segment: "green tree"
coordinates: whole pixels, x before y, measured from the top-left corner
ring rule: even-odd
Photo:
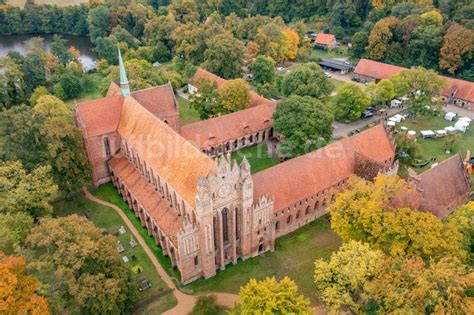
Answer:
[[[217,300],[216,296],[212,295],[202,295],[198,297],[190,315],[207,315],[216,314],[219,312],[219,308],[217,304]]]
[[[278,103],[275,113],[273,114],[274,124],[274,128],[276,132],[283,135],[284,137],[280,153],[287,157],[291,157],[304,154],[326,145],[332,136],[332,129],[333,115],[329,107],[320,101],[316,99],[306,96],[304,97],[293,95]]]
[[[2,70],[0,73],[0,86],[3,86],[0,90],[0,108],[9,108],[14,105],[15,105],[23,100],[25,93],[25,88],[24,74],[21,69],[21,67],[14,62],[11,58],[7,57],[0,57],[0,67]]]
[[[23,72],[25,85],[25,92],[28,94],[32,93],[35,88],[42,85],[43,87],[46,83],[46,73],[44,65],[40,55],[29,53],[25,58],[23,63],[21,66],[21,71]]]
[[[416,138],[408,136],[406,133],[400,133],[394,136],[396,147],[396,158],[402,163],[407,165],[411,165],[416,159],[420,158],[420,153],[421,151],[419,143],[416,140]]]
[[[236,79],[234,80],[230,80],[221,85],[218,89],[219,97],[220,110],[218,111],[221,113],[230,113],[248,108],[251,102],[250,95],[250,88],[248,84],[244,80],[240,79]]]
[[[244,44],[239,40],[234,38],[231,33],[225,32],[227,33],[220,34],[207,40],[207,48],[204,53],[204,67],[211,72],[226,79],[233,79],[241,76],[244,56]]]
[[[212,117],[218,114],[220,107],[219,98],[219,94],[217,90],[217,83],[206,78],[200,78],[196,83],[196,87],[198,88],[198,92],[190,95],[189,99],[192,105],[199,113],[200,119],[204,120]]]
[[[51,44],[50,48],[52,53],[57,56],[60,62],[64,65],[68,64],[69,62],[73,60],[74,57],[68,49],[67,44],[67,40],[66,40],[59,35],[54,35],[53,37],[53,41]]]
[[[275,78],[275,62],[271,58],[260,55],[255,60],[252,65],[252,73],[254,77],[254,81],[258,84],[262,84],[269,83],[273,82]]]
[[[317,294],[321,302],[334,314],[350,312],[354,314],[361,313],[367,301],[367,297],[365,293],[365,288],[370,282],[380,271],[383,265],[384,255],[382,251],[370,249],[370,245],[354,241],[343,244],[337,252],[333,253],[328,261],[320,259],[315,262],[315,267],[314,276]]]
[[[333,106],[335,113],[336,120],[345,121],[347,120],[352,121],[356,120],[360,118],[363,111],[367,109],[371,102],[370,96],[360,87],[354,83],[346,83],[339,87],[336,95],[333,100]]]
[[[384,105],[395,97],[395,93],[393,83],[388,80],[383,80],[378,83],[372,82],[368,84],[365,90],[371,99],[371,104],[375,106],[380,105]]]
[[[307,63],[300,66],[288,73],[284,75],[282,83],[282,91],[285,96],[293,95],[308,96],[316,98],[326,97],[330,95],[334,88],[333,84],[326,78],[323,71],[318,64],[311,62],[312,63]]]
[[[41,96],[48,95],[49,93],[49,91],[43,86],[38,86],[33,92],[29,99],[29,103],[31,106],[35,106],[37,101]]]
[[[240,288],[239,300],[235,306],[230,310],[230,314],[312,314],[309,304],[309,300],[299,294],[297,285],[290,279],[287,276],[280,281],[278,281],[273,277],[259,281],[252,279],[244,286]]]
[[[81,77],[71,73],[67,73],[63,75],[62,75],[59,81],[61,85],[64,92],[66,98],[69,99],[78,97],[82,92],[83,90]]]
[[[398,74],[389,78],[388,80],[391,81],[394,89],[395,97],[401,97],[405,95],[410,92],[410,86],[408,82],[404,76],[400,74]]]
[[[52,211],[52,207],[50,203],[57,191],[58,187],[54,184],[51,174],[51,168],[48,166],[40,166],[28,173],[23,167],[21,163],[17,162],[4,162],[0,164],[0,179],[2,184],[0,187],[0,214],[19,213],[29,213],[32,217],[37,217],[49,215]]]
[[[90,173],[90,168],[87,159],[83,150],[83,140],[79,130],[69,122],[70,116],[70,112],[62,101],[53,96],[47,95],[39,98],[36,105],[32,110],[33,119],[37,120],[39,127],[39,135],[43,144],[44,152],[47,163],[51,166],[53,176],[55,181],[63,192],[68,193],[76,191],[80,189],[89,181]]]
[[[352,57],[355,58],[361,58],[365,56],[365,48],[368,44],[368,34],[365,32],[361,31],[356,33],[352,36],[352,46],[349,51]]]
[[[31,229],[33,225],[33,219],[28,213],[22,212],[12,213],[0,214],[0,250],[9,255],[16,253],[17,254],[21,253],[23,249],[24,242]]]
[[[88,20],[89,33],[90,39],[92,43],[96,43],[96,39],[100,37],[105,37],[108,35],[109,27],[110,11],[108,7],[104,5],[100,5],[94,8],[89,11]]]
[[[98,57],[101,58],[105,59],[110,64],[118,64],[118,57],[117,44],[118,42],[114,35],[110,35],[112,36],[104,37],[97,37],[95,41],[95,45],[96,45],[94,49],[97,54]]]
[[[75,215],[64,217],[42,219],[41,224],[34,227],[27,239],[27,244],[31,252],[31,260],[30,267],[38,273],[42,282],[46,286],[49,299],[53,310],[58,311],[61,306],[70,304],[79,306],[83,313],[121,314],[131,312],[137,297],[138,291],[130,270],[122,261],[116,250],[116,239],[112,236],[103,236],[100,230],[85,218]]]

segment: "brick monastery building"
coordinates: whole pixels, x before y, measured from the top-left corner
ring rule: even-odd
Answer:
[[[120,86],[112,83],[106,97],[77,105],[74,117],[76,125],[81,129],[87,154],[92,166],[94,184],[99,185],[111,181],[147,230],[181,274],[182,282],[188,283],[201,277],[208,278],[230,263],[236,263],[238,258],[246,259],[274,249],[276,238],[291,232],[325,214],[326,205],[335,198],[335,191],[341,189],[353,174],[364,176],[367,169],[371,170],[373,176],[380,172],[394,173],[394,145],[382,124],[297,158],[284,162],[253,175],[245,158],[240,165],[230,159],[229,152],[274,138],[271,118],[277,104],[252,93],[252,107],[242,111],[183,126],[179,122],[179,107],[170,84],[134,92],[130,90],[120,55]],[[226,81],[199,68],[190,84],[190,90],[195,89],[193,84],[199,77],[206,77],[220,84]],[[464,200],[463,186],[451,189],[453,194]],[[464,176],[462,165],[447,163]],[[432,188],[428,184],[424,192],[429,195]],[[437,185],[435,194],[442,187]]]

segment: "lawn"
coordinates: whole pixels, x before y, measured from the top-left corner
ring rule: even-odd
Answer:
[[[101,199],[114,204],[118,206],[127,216],[137,229],[151,250],[155,255],[162,266],[169,275],[174,278],[180,279],[180,275],[178,271],[172,268],[170,259],[164,256],[162,249],[157,246],[153,237],[149,236],[146,230],[142,227],[139,219],[135,217],[134,213],[123,200],[113,185],[110,183],[101,186],[96,190],[92,192],[95,196]]]
[[[176,96],[177,99],[180,107],[180,119],[181,125],[184,125],[192,123],[200,120],[199,115],[199,113],[192,107],[190,102],[187,100],[179,96]]]
[[[319,58],[344,58],[349,57],[348,51],[348,47],[346,46],[339,46],[338,48],[334,49],[331,51],[324,49],[313,49],[312,56],[312,57]]]
[[[338,80],[333,78],[329,78],[329,81],[332,82],[335,88],[335,90],[333,91],[335,91],[342,85],[346,83],[346,82]]]
[[[238,293],[240,287],[248,282],[250,278],[262,279],[268,276],[274,276],[279,279],[288,276],[296,282],[301,292],[316,303],[316,296],[313,281],[314,261],[320,258],[326,259],[330,257],[331,253],[337,250],[341,244],[339,239],[335,233],[330,229],[330,225],[326,221],[326,216],[303,227],[292,233],[282,237],[276,240],[276,247],[274,252],[266,253],[260,256],[243,261],[240,260],[236,265],[227,265],[225,271],[218,271],[216,276],[206,280],[202,279],[193,282],[184,288],[191,293],[195,294],[203,292],[215,292],[220,291],[225,292]]]
[[[443,119],[443,117],[418,117],[415,124],[410,118],[399,124],[408,128],[408,130],[415,130],[417,133],[417,141],[420,145],[422,160],[428,159],[434,157],[436,157],[439,162],[455,154],[456,154],[459,150],[464,157],[467,150],[474,151],[474,129],[472,128],[465,133],[466,134],[459,133],[460,137],[458,141],[455,144],[451,154],[446,154],[445,149],[445,138],[427,139],[422,139],[419,133],[420,130],[437,130],[442,129],[447,126],[453,126],[455,122],[450,122]],[[425,167],[416,169],[417,173],[423,171],[429,168],[431,166],[429,165]]]
[[[259,144],[254,146],[245,148],[235,152],[233,152],[231,158],[239,163],[241,162],[244,156],[246,157],[249,162],[251,166],[251,173],[253,174],[273,166],[277,164],[276,160],[268,154],[267,149],[267,144]]]
[[[143,271],[135,277],[143,277],[149,280],[152,284],[152,288],[140,294],[138,304],[143,304],[139,310],[147,310],[151,308],[155,314],[160,313],[176,305],[176,300],[172,293],[160,277],[143,248],[139,245],[134,248],[131,247],[129,243],[131,236],[130,232],[121,218],[113,209],[99,205],[90,201],[83,196],[79,196],[72,199],[58,202],[54,204],[54,215],[59,216],[64,216],[74,214],[87,214],[87,216],[98,228],[107,230],[112,235],[118,232],[121,226],[125,227],[126,233],[118,237],[125,249],[121,255],[126,255],[130,260],[130,267],[137,265],[143,266]],[[136,260],[131,260],[132,256],[136,256]],[[138,311],[139,315],[144,312]]]

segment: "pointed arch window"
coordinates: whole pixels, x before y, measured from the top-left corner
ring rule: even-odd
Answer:
[[[109,139],[108,137],[104,137],[103,140],[104,147],[105,151],[106,157],[110,157],[111,155],[111,151],[110,146]]]
[[[222,211],[222,215],[223,239],[224,243],[228,242],[229,241],[228,228],[228,209],[226,208],[225,207]]]

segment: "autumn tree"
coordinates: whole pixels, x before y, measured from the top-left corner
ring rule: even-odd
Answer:
[[[316,291],[320,301],[334,314],[340,313],[344,313],[348,311],[355,314],[360,313],[367,302],[367,297],[365,294],[365,288],[376,275],[380,272],[385,256],[380,250],[372,250],[369,245],[354,241],[343,244],[337,252],[333,253],[328,261],[319,258],[315,263],[314,277],[316,286]]]
[[[240,287],[239,300],[231,310],[229,314],[312,314],[309,304],[309,300],[299,293],[297,285],[290,279],[287,276],[280,281],[278,281],[273,277],[259,281],[252,279],[244,286]]]
[[[198,25],[190,23],[186,24],[182,24],[175,28],[171,34],[171,38],[175,43],[175,51],[176,55],[183,59],[196,65],[201,64],[204,60],[204,52],[206,49],[206,43],[205,30],[203,25]]]
[[[33,223],[33,218],[29,213],[23,212],[16,212],[14,213],[4,213],[0,214],[0,250],[9,255],[14,254],[19,254],[23,252],[24,246],[24,242],[32,227]]]
[[[39,282],[34,276],[26,274],[26,262],[24,257],[6,256],[0,250],[0,313],[5,314],[31,314],[35,315],[46,314],[50,314],[47,299],[37,294],[39,287]]]
[[[219,114],[220,110],[220,101],[219,94],[217,90],[217,83],[206,78],[199,78],[195,84],[198,90],[198,92],[190,95],[189,99],[192,106],[199,112],[200,119],[204,120],[215,116]]]
[[[368,44],[366,48],[367,55],[374,60],[381,60],[385,55],[388,49],[388,47],[395,33],[397,32],[396,29],[400,25],[400,21],[395,17],[390,16],[382,19],[377,22],[373,28],[369,36],[368,40]]]
[[[39,98],[35,106],[32,110],[32,116],[38,127],[38,137],[41,137],[41,144],[43,149],[45,162],[50,165],[54,180],[63,192],[68,193],[76,191],[88,182],[90,174],[90,170],[88,162],[83,149],[82,136],[77,128],[71,124],[69,120],[71,114],[64,103],[56,97],[50,95],[46,95]]]
[[[218,89],[219,97],[219,101],[221,109],[218,111],[221,113],[230,113],[248,108],[251,102],[250,93],[250,88],[248,84],[244,80],[240,79],[236,79],[234,80],[230,80],[221,85]]]
[[[299,66],[295,69],[285,74],[281,83],[282,91],[285,96],[293,95],[308,96],[316,98],[328,97],[334,89],[333,84],[325,77],[324,72],[318,64],[311,62]]]
[[[356,120],[360,118],[362,113],[367,109],[371,102],[370,96],[360,87],[354,83],[346,83],[339,87],[335,96],[332,101],[336,119],[342,121],[352,121]]]
[[[254,81],[258,84],[262,84],[269,83],[273,82],[275,78],[275,63],[271,58],[263,56],[258,56],[252,65],[252,72],[254,77]]]
[[[412,192],[406,182],[398,177],[378,176],[373,183],[356,177],[350,179],[346,189],[340,193],[329,209],[331,216],[331,227],[341,238],[345,242],[353,240],[369,243],[374,248],[384,250],[388,255],[398,256],[415,255],[426,259],[433,258],[437,259],[447,256],[465,258],[465,253],[461,248],[461,235],[452,224],[443,222],[429,212],[422,212],[403,207],[403,201],[400,205],[395,201]]]
[[[0,214],[19,213],[27,213],[34,217],[45,216],[50,214],[52,210],[51,202],[58,188],[54,183],[52,179],[51,168],[48,166],[39,166],[30,172],[26,171],[20,162],[4,162],[0,163],[0,180],[2,184],[0,186]]]
[[[461,67],[462,67],[466,60],[465,56],[472,51],[474,38],[474,32],[456,23],[450,26],[443,40],[443,45],[440,52],[441,56],[439,63],[441,69],[444,69],[450,73],[454,73]]]
[[[204,53],[204,57],[205,61],[203,66],[211,72],[226,79],[233,79],[241,76],[244,59],[244,45],[241,41],[234,38],[230,33],[226,32],[226,33],[218,35],[207,40],[207,48]]]
[[[447,219],[449,223],[453,224],[462,235],[462,246],[470,256],[468,261],[472,264],[474,260],[474,202],[470,202],[461,206],[454,211]]]
[[[305,97],[294,95],[285,99],[278,103],[275,113],[273,115],[275,131],[283,135],[284,140],[280,148],[280,155],[287,157],[292,157],[304,154],[326,145],[332,136],[332,129],[333,115],[331,110],[328,105],[316,99],[306,96]]]
[[[406,258],[393,258],[385,260],[383,267],[376,277],[366,286],[367,295],[376,303],[377,313],[425,314],[429,313],[452,314],[467,314],[473,312],[469,305],[469,300],[464,291],[474,284],[473,275],[466,272],[466,268],[458,260],[447,257],[442,258],[438,261],[432,260],[426,262],[418,257],[408,257]]]
[[[54,310],[60,306],[55,303],[78,305],[83,313],[97,313],[117,314],[130,312],[136,300],[138,291],[130,270],[122,261],[116,250],[116,239],[112,236],[103,236],[100,230],[85,218],[75,215],[57,218],[43,218],[40,224],[34,227],[27,239],[27,244],[31,251],[32,260],[30,265],[40,276],[47,289],[48,295]]]
[[[283,33],[285,37],[286,50],[285,59],[291,60],[295,60],[298,54],[298,49],[300,42],[300,38],[297,32],[292,29],[288,27],[283,30]]]
[[[38,99],[42,96],[50,94],[47,88],[43,86],[38,86],[33,92],[30,97],[29,99],[29,103],[31,106],[35,106]]]

